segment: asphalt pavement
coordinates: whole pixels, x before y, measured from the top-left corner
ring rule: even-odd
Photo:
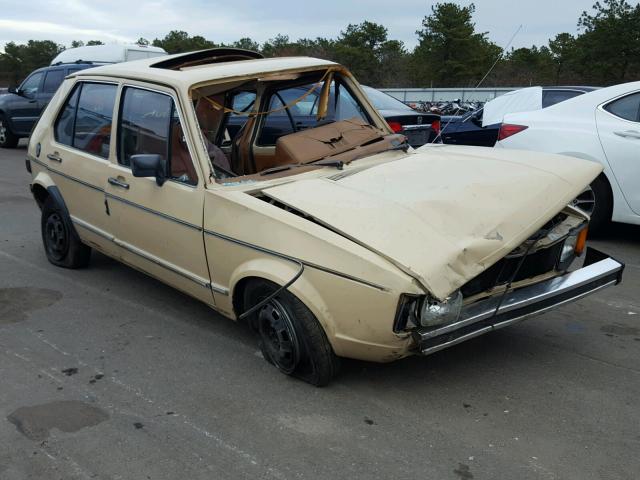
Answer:
[[[251,335],[242,327],[218,315],[203,304],[103,255],[95,254],[88,270],[65,270],[50,265],[45,258],[40,238],[40,213],[28,190],[29,176],[24,167],[25,147],[0,151],[0,479],[309,479],[638,479],[640,473],[640,227],[613,225],[605,236],[591,244],[627,263],[623,283],[560,309],[424,358],[412,357],[386,366],[345,360],[341,374],[329,387],[319,389],[282,375],[262,359]]]

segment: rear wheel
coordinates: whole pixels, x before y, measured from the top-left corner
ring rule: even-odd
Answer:
[[[315,317],[301,301],[288,291],[283,291],[250,316],[250,324],[257,333],[261,350],[265,359],[286,375],[292,375],[316,386],[325,386],[339,371],[339,359],[334,353],[323,329]],[[255,280],[246,287],[244,294],[244,307],[245,311],[265,299],[279,289],[278,285],[265,280]]]
[[[91,248],[81,243],[66,212],[62,210],[52,198],[48,197],[45,201],[42,208],[41,225],[43,243],[47,259],[53,264],[61,267],[70,268],[79,268],[86,267],[89,263],[91,252]]]
[[[19,139],[16,135],[11,132],[9,125],[4,114],[0,114],[0,147],[5,148],[14,148],[17,146]]]

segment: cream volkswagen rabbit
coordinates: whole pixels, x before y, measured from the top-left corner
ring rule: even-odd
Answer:
[[[244,320],[256,332],[264,357],[281,371],[317,385],[327,384],[337,371],[339,356],[385,363],[412,354],[429,354],[620,282],[623,264],[584,245],[589,217],[567,204],[602,171],[600,164],[530,152],[436,145],[411,150],[405,138],[392,132],[346,69],[332,62],[310,58],[262,58],[256,53],[231,49],[216,49],[101,67],[80,72],[67,78],[39,120],[29,142],[27,166],[32,173],[32,193],[42,211],[42,238],[49,262],[69,269],[88,265],[92,248],[145,272],[204,302],[229,318]]]

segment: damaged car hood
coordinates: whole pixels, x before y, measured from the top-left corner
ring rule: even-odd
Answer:
[[[603,170],[599,164],[569,157],[524,151],[490,149],[478,147],[441,146],[424,148],[409,153],[403,158],[349,173],[350,168],[357,168],[355,162],[338,174],[330,177],[300,180],[266,189],[262,193],[310,216],[328,228],[377,253],[417,280],[423,287],[439,299],[443,299],[503,257],[532,235],[582,191]]]

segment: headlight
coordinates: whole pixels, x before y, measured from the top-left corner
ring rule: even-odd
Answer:
[[[578,237],[578,234],[574,234],[567,237],[563,245],[562,250],[560,256],[560,263],[563,264],[572,258],[575,254],[575,249]]]
[[[433,298],[427,297],[423,301],[420,313],[420,324],[425,327],[441,325],[455,322],[459,317],[463,301],[463,297],[459,289],[443,301],[439,301]]]
[[[572,260],[574,256],[579,256],[584,252],[588,230],[587,226],[579,231],[571,234],[565,239],[561,253],[559,263],[561,266],[565,265]]]

